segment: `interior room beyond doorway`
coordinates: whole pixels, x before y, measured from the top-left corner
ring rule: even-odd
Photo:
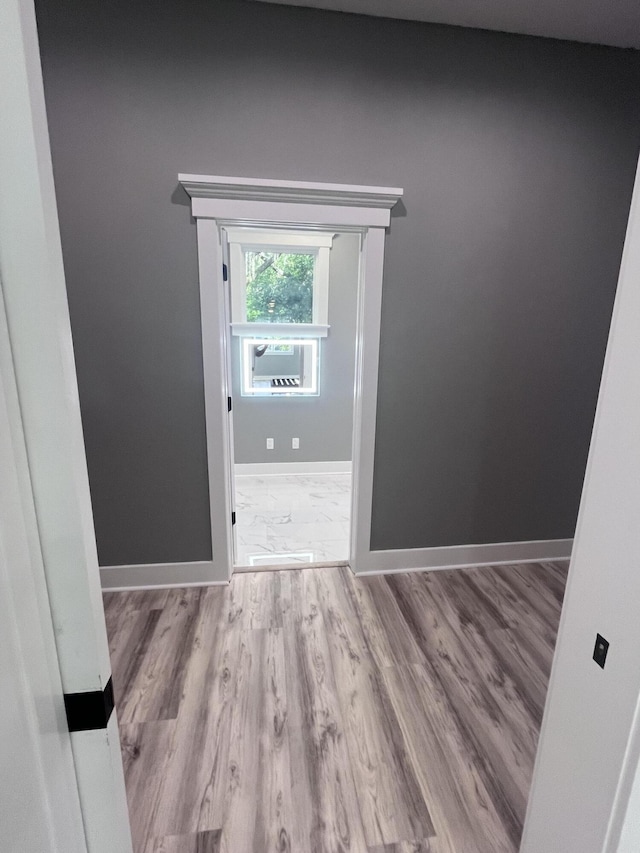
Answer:
[[[226,228],[229,247],[229,280],[231,313],[230,356],[233,403],[233,468],[235,520],[235,567],[257,569],[289,564],[344,563],[349,559],[350,538],[356,323],[361,238],[359,233],[281,229]]]

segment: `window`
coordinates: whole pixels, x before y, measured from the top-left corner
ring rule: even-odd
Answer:
[[[263,231],[235,228],[227,230],[230,261],[232,331],[234,335],[290,335],[309,337],[325,337],[328,332],[329,255],[334,234],[321,232],[281,231]]]
[[[269,251],[247,250],[244,254],[245,259],[246,301],[246,321],[252,323],[294,323],[311,324],[313,320],[313,292],[315,265],[315,258],[314,254]]]
[[[328,336],[329,256],[334,234],[321,232],[259,230],[247,228],[226,229],[229,248],[232,334],[241,338],[240,351],[243,396],[311,396],[319,394],[319,366],[320,338]]]

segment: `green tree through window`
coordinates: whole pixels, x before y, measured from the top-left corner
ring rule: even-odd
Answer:
[[[299,323],[313,323],[313,287],[315,255],[309,254],[251,251],[246,251],[246,318],[248,322]]]

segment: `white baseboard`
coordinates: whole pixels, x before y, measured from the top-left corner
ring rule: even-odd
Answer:
[[[235,463],[234,468],[235,474],[239,476],[246,475],[254,476],[298,474],[343,473],[352,473],[352,461],[318,461],[316,462],[244,463]]]
[[[220,577],[220,572],[214,565],[213,561],[202,561],[198,562],[179,562],[167,564],[141,564],[100,567],[101,586],[103,590],[117,591],[198,586],[221,585],[228,583],[228,579]]]
[[[434,570],[505,564],[546,561],[565,560],[570,558],[573,543],[571,539],[497,543],[480,545],[470,545],[376,551],[366,552],[353,568],[357,576],[397,573],[409,571]]]
[[[368,552],[353,568],[356,576],[400,573],[410,571],[431,571],[458,568],[545,561],[565,560],[570,558],[573,539],[564,539],[426,548],[418,549],[404,549]],[[225,577],[221,578],[212,561],[196,562],[179,562],[167,564],[144,564],[101,567],[100,572],[102,590],[125,591],[196,586],[225,585],[230,581]],[[321,567],[321,564],[301,564],[286,567],[291,569]],[[256,571],[268,567],[240,567],[234,571]]]

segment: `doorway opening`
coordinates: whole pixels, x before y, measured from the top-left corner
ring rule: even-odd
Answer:
[[[229,461],[232,479],[234,571],[251,571],[288,565],[343,564],[349,560],[351,509],[357,315],[361,233],[320,229],[226,226],[222,228],[223,254],[227,258],[228,318],[227,359],[232,400]]]
[[[233,406],[251,401],[264,406],[281,402],[286,395],[301,405],[311,405],[321,392],[325,344],[332,339],[329,318],[329,266],[332,253],[349,239],[358,241],[356,317],[352,392],[349,413],[352,419],[350,519],[348,563],[356,574],[372,570],[378,552],[370,551],[380,331],[385,236],[391,220],[391,210],[402,195],[403,189],[204,175],[179,175],[179,181],[191,198],[191,212],[196,222],[202,332],[207,452],[211,524],[212,560],[197,569],[207,583],[221,583],[231,579],[235,563],[236,515],[235,498]],[[295,300],[276,287],[256,302],[260,289],[254,280],[257,271],[269,260],[272,275],[280,271],[282,279],[295,259],[302,277]],[[287,437],[301,461],[311,445],[289,423]],[[239,364],[240,394],[234,398],[231,351],[234,337]],[[233,265],[241,286],[230,290],[229,272]],[[276,324],[284,324],[287,335],[273,335]],[[274,361],[290,358],[288,367],[273,368]],[[278,232],[277,244],[264,231]],[[346,462],[350,459],[335,457],[328,462]],[[267,439],[277,437],[263,433],[265,452]],[[267,351],[273,366],[267,372]]]

